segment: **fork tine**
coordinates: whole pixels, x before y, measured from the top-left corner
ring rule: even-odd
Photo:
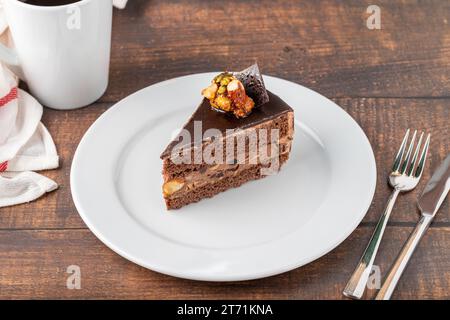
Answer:
[[[417,165],[418,157],[422,142],[424,134],[424,132],[422,132],[419,138],[414,154],[409,166],[407,172],[406,172],[408,176],[411,176],[414,169]]]
[[[417,130],[414,131],[414,132],[408,148],[405,158],[401,166],[401,171],[400,169],[401,174],[404,174],[408,166],[408,165],[412,152],[414,146],[417,133]]]
[[[401,161],[403,157],[407,141],[409,136],[410,130],[411,129],[407,129],[406,133],[403,139],[402,143],[394,160],[394,162],[392,170],[394,172],[398,171],[400,167]]]
[[[428,133],[427,138],[424,147],[423,151],[422,151],[418,165],[414,175],[417,178],[421,176],[423,171],[426,159],[429,146],[430,142],[431,135],[429,134]]]

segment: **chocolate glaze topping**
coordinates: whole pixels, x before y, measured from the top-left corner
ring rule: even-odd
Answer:
[[[193,140],[194,135],[194,121],[202,121],[202,134],[209,129],[217,129],[224,133],[225,133],[226,129],[245,129],[277,117],[282,114],[293,110],[292,108],[276,95],[268,91],[269,101],[254,109],[250,115],[244,118],[237,118],[233,115],[219,112],[212,110],[208,100],[204,99],[183,128],[189,130],[189,131]],[[169,144],[161,155],[162,159],[170,156],[172,150],[180,141],[181,136],[178,136]]]

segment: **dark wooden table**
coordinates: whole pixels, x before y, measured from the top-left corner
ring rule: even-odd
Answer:
[[[341,292],[368,240],[390,192],[386,179],[393,156],[406,128],[426,129],[433,133],[428,165],[417,189],[399,199],[381,246],[377,261],[383,277],[419,217],[415,201],[432,169],[439,165],[449,151],[450,83],[450,1],[436,0],[375,1],[381,9],[381,30],[369,30],[366,26],[366,8],[373,0],[325,1],[310,0],[294,1],[132,0],[125,11],[115,11],[109,89],[100,101],[86,108],[69,112],[45,109],[43,120],[54,137],[62,160],[60,169],[44,173],[61,184],[59,190],[29,204],[0,209],[0,298],[121,298],[152,299],[181,298],[342,299]],[[231,283],[208,283],[183,280],[159,274],[140,267],[122,258],[103,245],[85,226],[73,204],[70,191],[69,176],[73,154],[83,134],[96,118],[116,102],[137,90],[165,79],[193,73],[225,69],[238,69],[252,63],[257,58],[265,73],[290,80],[311,88],[334,100],[362,126],[373,147],[378,167],[378,184],[372,204],[364,220],[348,239],[330,253],[310,264],[287,273],[260,280]],[[450,299],[450,201],[446,201],[416,252],[393,297],[397,299]],[[79,291],[66,289],[67,267],[72,264],[81,266],[82,287]],[[365,298],[372,298],[375,292],[371,289]]]

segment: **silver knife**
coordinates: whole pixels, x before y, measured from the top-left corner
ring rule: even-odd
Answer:
[[[425,188],[418,202],[419,208],[422,214],[420,220],[404,246],[390,270],[384,282],[375,299],[378,300],[389,300],[408,262],[420,240],[426,231],[448,193],[450,188],[450,153],[435,172]]]

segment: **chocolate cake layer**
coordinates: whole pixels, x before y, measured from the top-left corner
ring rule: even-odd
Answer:
[[[236,175],[228,175],[221,178],[199,186],[197,188],[187,189],[181,194],[175,197],[165,198],[167,209],[178,209],[186,205],[197,202],[203,199],[212,197],[231,188],[236,188],[247,182],[264,178],[265,176],[260,173],[262,165],[253,165],[246,168]],[[280,167],[288,160],[289,153],[286,153],[280,157]]]
[[[208,164],[204,163],[198,164],[193,163],[191,164],[175,164],[170,161],[170,159],[165,159],[163,163],[163,175],[165,183],[171,179],[182,178],[192,174],[198,175],[202,175],[207,178],[211,171],[218,171],[222,170],[227,171],[234,167],[239,163],[233,164]],[[279,154],[284,154],[290,152],[292,143],[292,138],[287,136],[280,139],[279,150]],[[261,162],[258,157],[250,159],[248,152],[245,156],[245,163],[240,165],[242,166]],[[267,149],[267,154],[270,155],[271,144],[263,146]]]

